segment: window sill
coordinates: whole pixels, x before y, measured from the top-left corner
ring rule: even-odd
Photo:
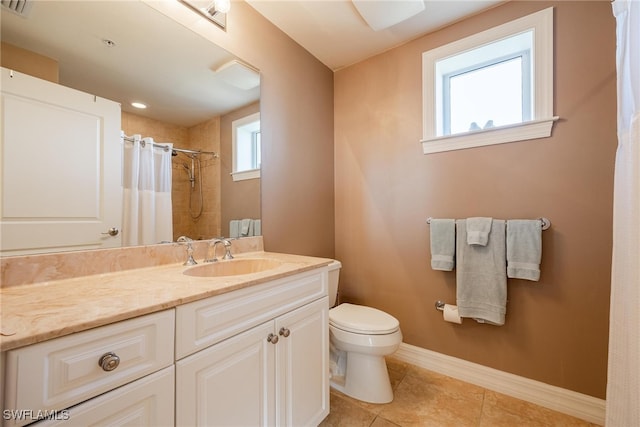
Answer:
[[[459,134],[434,137],[421,140],[423,147],[423,153],[427,154],[450,151],[469,148],[527,140],[541,138],[550,137],[553,125],[553,123],[559,119],[558,115],[550,118],[531,121],[487,129],[480,130]]]
[[[260,169],[251,169],[253,170],[248,170],[236,172],[232,172],[231,174],[233,179],[233,181],[239,181],[244,180],[255,179],[260,178]]]

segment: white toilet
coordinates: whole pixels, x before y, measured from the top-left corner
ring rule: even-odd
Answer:
[[[393,401],[393,394],[384,357],[394,353],[403,341],[398,319],[380,310],[364,306],[344,303],[329,309],[331,356],[331,386],[345,394],[359,400],[374,403],[387,403]],[[329,265],[329,295],[331,308],[336,302],[341,262],[335,261]]]

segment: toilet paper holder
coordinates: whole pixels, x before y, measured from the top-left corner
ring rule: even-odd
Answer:
[[[435,302],[435,308],[440,311],[444,311],[445,302],[439,300]]]

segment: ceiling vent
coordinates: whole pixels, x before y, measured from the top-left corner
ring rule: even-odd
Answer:
[[[3,10],[8,10],[21,16],[25,18],[27,17],[33,5],[33,0],[0,0],[1,5]]]
[[[260,84],[260,73],[252,67],[237,60],[232,60],[219,67],[215,70],[216,75],[222,79],[226,83],[243,90],[249,90],[259,86]]]

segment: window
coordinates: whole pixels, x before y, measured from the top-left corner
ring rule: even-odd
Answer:
[[[260,177],[261,157],[260,113],[256,113],[232,122],[233,168],[232,176],[234,181],[258,178]]]
[[[553,123],[558,118],[553,116],[553,9],[550,8],[435,49],[423,53],[423,150],[425,154],[550,136]]]

